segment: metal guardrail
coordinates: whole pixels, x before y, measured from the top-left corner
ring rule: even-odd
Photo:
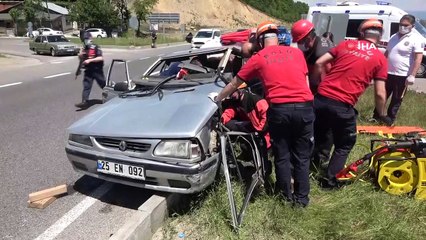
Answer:
[[[179,23],[180,21],[180,14],[178,13],[152,13],[152,14],[148,16],[148,19],[151,24],[164,23]]]

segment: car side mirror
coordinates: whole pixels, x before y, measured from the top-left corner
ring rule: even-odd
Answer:
[[[126,81],[122,81],[124,82],[119,82],[114,85],[114,91],[127,91],[128,89],[128,82]]]

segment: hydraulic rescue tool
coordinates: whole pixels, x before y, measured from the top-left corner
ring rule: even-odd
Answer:
[[[404,140],[396,139],[389,139],[371,140],[370,152],[360,159],[354,162],[345,168],[336,175],[337,180],[342,181],[353,181],[367,174],[371,177],[374,183],[383,190],[394,195],[399,195],[408,194],[413,195],[417,199],[426,200],[426,138],[412,139],[408,138]]]

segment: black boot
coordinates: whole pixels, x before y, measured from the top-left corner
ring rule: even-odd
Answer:
[[[75,104],[75,107],[80,108],[87,108],[89,104],[88,105],[88,101],[84,100],[80,103]]]

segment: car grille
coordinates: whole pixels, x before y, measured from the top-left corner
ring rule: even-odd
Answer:
[[[205,43],[203,42],[194,42],[195,45],[203,45]]]
[[[119,146],[121,142],[121,141],[125,141],[126,145],[126,151],[143,152],[145,152],[149,150],[151,146],[151,144],[131,141],[118,139],[108,138],[96,138],[96,141],[101,145],[105,147],[120,150]]]
[[[74,49],[74,46],[66,46],[63,48],[68,49]]]

